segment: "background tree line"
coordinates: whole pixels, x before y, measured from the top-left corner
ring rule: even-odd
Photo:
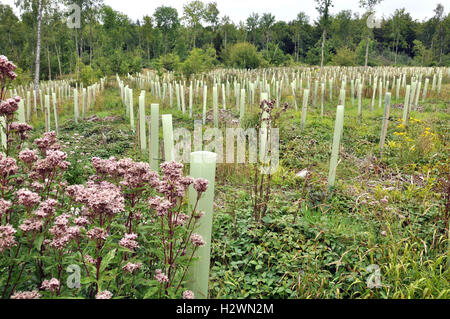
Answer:
[[[235,24],[227,15],[221,15],[215,2],[190,1],[185,4],[181,13],[169,6],[160,6],[152,13],[136,21],[104,4],[102,0],[66,0],[62,3],[54,0],[16,0],[21,13],[19,18],[10,6],[0,4],[0,53],[6,55],[22,67],[21,78],[33,78],[38,65],[40,79],[54,79],[70,73],[89,78],[105,74],[123,74],[139,71],[143,67],[148,67],[178,71],[189,74],[205,70],[218,65],[243,68],[254,68],[264,66],[287,66],[297,64],[328,65],[414,65],[450,65],[450,15],[445,13],[442,4],[437,5],[431,18],[425,21],[415,21],[405,9],[398,9],[387,17],[383,17],[380,28],[368,29],[366,22],[369,14],[380,0],[361,1],[361,6],[367,9],[367,13],[363,15],[347,10],[332,14],[332,0],[316,0],[319,17],[315,22],[304,12],[298,13],[296,19],[288,22],[276,20],[271,13],[258,14],[253,12],[245,21]],[[67,27],[66,18],[70,13],[66,6],[74,2],[81,7],[81,28],[74,29]]]

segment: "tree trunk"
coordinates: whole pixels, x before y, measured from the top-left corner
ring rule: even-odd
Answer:
[[[47,49],[47,58],[48,66],[49,78],[50,82],[52,80],[51,75],[51,67],[50,54],[48,40],[48,34],[47,37],[46,45]]]
[[[394,63],[396,66],[397,62],[398,49],[399,43],[399,39],[398,37],[396,42],[395,49],[395,61]]]
[[[167,36],[165,33],[164,38],[164,55],[166,55],[167,51]]]
[[[34,86],[34,90],[35,88],[36,95],[38,95],[39,91],[38,87],[39,83],[40,61],[40,57],[41,41],[41,31],[42,11],[42,0],[39,0],[38,9],[38,16],[37,35],[36,56]]]
[[[226,50],[227,46],[227,33],[225,30],[224,44],[224,47]]]
[[[368,30],[368,32],[366,40],[366,44],[365,61],[365,70],[367,69],[368,63],[369,46],[370,36],[370,30]]]
[[[92,64],[93,52],[93,39],[92,26],[93,22],[91,20],[90,27],[90,46],[89,50],[90,58],[90,65]]]
[[[148,62],[150,66],[151,57],[150,59],[150,44],[148,40],[147,43],[147,52]]]
[[[322,37],[321,54],[321,60],[320,73],[320,77],[322,74],[323,65],[324,59],[324,48],[326,36],[326,29],[325,26],[323,32]]]
[[[58,66],[59,70],[60,78],[62,78],[62,73],[61,62],[59,54],[59,52],[56,42],[56,40],[53,32],[53,38],[55,47],[55,51],[57,56]]]
[[[193,48],[196,48],[196,31],[194,26],[193,33]]]
[[[76,51],[76,55],[77,59],[79,58],[78,43],[78,34],[77,29],[74,30],[75,34],[75,41]]]

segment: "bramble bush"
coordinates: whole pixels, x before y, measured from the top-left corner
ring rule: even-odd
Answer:
[[[7,84],[15,78],[14,66],[5,56],[0,56],[0,116],[5,118],[4,130],[7,142],[0,157],[0,292],[2,298],[26,299],[45,298],[95,298],[99,299],[122,298],[194,298],[192,291],[184,290],[187,270],[198,247],[205,244],[203,238],[195,232],[196,225],[203,212],[197,210],[197,204],[190,209],[185,200],[185,193],[191,185],[197,192],[197,203],[209,185],[207,180],[182,175],[183,164],[173,162],[161,163],[161,175],[151,170],[149,164],[127,158],[118,160],[113,157],[106,159],[92,157],[91,163],[95,172],[84,185],[69,185],[63,176],[70,164],[54,132],[46,132],[43,137],[34,140],[32,148],[22,148],[32,127],[25,123],[12,122],[21,97],[4,100]]]

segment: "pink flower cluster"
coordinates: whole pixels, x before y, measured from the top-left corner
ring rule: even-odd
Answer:
[[[43,222],[35,218],[30,218],[32,219],[26,219],[19,227],[24,233],[31,232],[36,232],[40,230],[43,225]]]
[[[151,208],[153,208],[157,211],[157,215],[161,217],[167,214],[170,209],[173,208],[176,202],[171,202],[165,199],[158,196],[154,196],[156,197],[151,197],[148,202]]]
[[[18,156],[20,160],[27,164],[30,164],[38,160],[37,152],[35,150],[31,150],[27,148],[21,151]]]
[[[14,235],[16,231],[11,225],[7,225],[5,226],[0,226],[0,253],[4,251],[2,250],[8,249],[16,244],[15,240]]]
[[[3,200],[5,199],[0,198],[0,220],[2,216],[7,213],[8,210],[11,206],[11,202],[9,201]]]
[[[58,290],[60,286],[60,283],[58,279],[54,278],[53,278],[49,281],[50,280],[45,280],[42,282],[41,289],[45,289],[43,290],[54,292]]]
[[[137,271],[142,267],[142,263],[130,263],[130,262],[123,266],[122,269],[124,272],[133,273]]]
[[[196,191],[200,194],[206,191],[208,186],[208,180],[201,178],[197,178],[199,179],[196,179],[193,186]]]
[[[105,290],[98,292],[96,295],[96,299],[111,299],[113,295],[110,291],[106,290]]]
[[[66,161],[67,157],[67,153],[57,150],[48,150],[46,155],[46,161],[47,161],[49,165],[63,169],[63,170],[67,168],[70,164],[70,163]]]
[[[90,229],[87,233],[88,238],[92,240],[106,240],[108,236],[108,233],[103,228],[97,227],[93,227],[95,228]]]
[[[65,170],[71,164],[67,160],[66,162],[67,154],[61,151],[50,149],[46,151],[46,157],[42,159],[37,160],[34,164],[32,170],[29,175],[30,178],[35,179],[39,179],[44,180],[50,177],[50,175],[53,175],[56,169]]]
[[[94,215],[98,215],[102,214],[107,215],[114,215],[123,211],[124,209],[124,198],[119,188],[113,184],[105,181],[103,181],[97,184],[89,180],[85,188],[83,185],[70,185],[65,192],[77,202],[85,205]]]
[[[156,269],[155,272],[155,278],[158,282],[163,283],[169,282],[169,280],[168,276],[163,273],[161,269]]]
[[[20,137],[21,140],[24,140],[28,138],[28,132],[32,130],[33,128],[32,126],[26,123],[12,122],[9,126],[10,131],[16,132]]]
[[[5,178],[6,178],[10,175],[14,175],[18,170],[18,167],[15,159],[14,158],[3,156],[0,152],[0,177]]]
[[[75,224],[82,227],[86,226],[90,224],[90,221],[85,217],[77,217],[76,219],[75,217],[74,224]]]
[[[8,99],[4,101],[0,102],[0,115],[3,116],[11,116],[17,110],[19,106],[18,104],[21,100],[22,99],[18,96],[16,96],[16,97]],[[1,73],[0,75],[1,77]]]
[[[183,213],[176,214],[178,215],[172,217],[172,221],[173,225],[177,226],[181,226],[184,225],[189,218],[189,216]]]
[[[187,290],[183,292],[182,297],[184,299],[193,299],[195,298],[194,294],[191,290]]]
[[[123,187],[127,187],[133,189],[140,188],[148,184],[152,187],[156,188],[159,184],[159,177],[157,173],[151,170],[148,163],[140,162],[134,162],[131,158],[122,159],[117,161],[113,156],[108,159],[102,159],[94,156],[91,160],[92,164],[98,175],[106,177],[119,178],[123,179],[120,183]]]
[[[34,212],[34,215],[39,218],[45,218],[50,216],[54,214],[57,203],[57,201],[53,199],[47,199],[46,201],[42,202],[41,203],[37,211]]]
[[[16,68],[17,68],[15,64],[10,61],[9,61],[7,57],[3,55],[0,55],[0,80],[3,80],[5,76],[6,77],[12,80],[14,80],[17,76],[15,72]]]
[[[42,155],[46,155],[47,150],[60,150],[61,146],[57,143],[57,139],[55,131],[50,131],[52,132],[45,132],[43,137],[41,138],[35,139],[34,142],[40,151]]]
[[[193,245],[197,247],[202,246],[204,246],[206,243],[201,235],[195,233],[191,235],[190,240]]]
[[[72,222],[76,225],[82,227],[89,225],[91,222],[85,217],[78,217]]]
[[[165,162],[160,165],[162,174],[161,180],[158,189],[158,191],[165,195],[173,204],[176,204],[178,198],[183,197],[189,185],[193,183],[194,179],[191,177],[183,177],[182,174],[183,164],[173,161],[171,162]]]
[[[15,292],[11,297],[11,299],[40,299],[41,295],[37,291],[33,290],[34,291],[24,291],[26,292],[19,291]]]
[[[26,206],[27,207],[32,207],[40,203],[40,197],[38,194],[31,191],[27,189],[22,188],[16,192],[16,194],[18,198],[18,202],[22,205]]]
[[[139,248],[139,245],[137,241],[136,242],[137,236],[137,234],[132,233],[130,234],[125,234],[125,236],[119,241],[119,245],[123,247],[127,248],[131,250],[138,248]]]
[[[72,237],[71,236],[68,231],[68,224],[70,215],[66,214],[63,214],[57,217],[56,216],[53,227],[49,229],[49,233],[53,235],[53,239],[50,244],[50,247],[57,249],[63,249],[68,243]]]

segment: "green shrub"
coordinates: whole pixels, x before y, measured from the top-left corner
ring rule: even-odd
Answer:
[[[94,71],[91,66],[83,66],[81,69],[81,81],[85,87],[91,85],[97,81],[96,73]]]
[[[269,48],[262,51],[262,55],[265,60],[270,64],[268,65],[277,66],[290,66],[294,62],[292,58],[289,54],[284,54],[282,49],[280,49],[278,45],[273,43],[269,43],[268,47]]]
[[[246,42],[240,42],[242,43],[237,43],[228,49],[229,51],[225,53],[226,60],[226,64],[231,67],[240,68],[252,69],[260,67],[264,64],[264,60],[254,45]]]
[[[164,69],[168,71],[177,71],[180,65],[180,59],[178,55],[174,53],[169,53],[171,54],[162,55],[159,59],[159,67]]]
[[[209,48],[205,50],[195,48],[189,52],[191,53],[183,64],[182,68],[183,72],[186,76],[190,76],[192,74],[199,73],[210,70],[214,65],[215,60],[216,62],[216,56],[215,58],[216,53],[213,48]]]
[[[340,47],[342,48],[338,48],[336,54],[332,56],[331,62],[333,65],[342,66],[356,66],[357,56],[356,52],[347,47]]]

